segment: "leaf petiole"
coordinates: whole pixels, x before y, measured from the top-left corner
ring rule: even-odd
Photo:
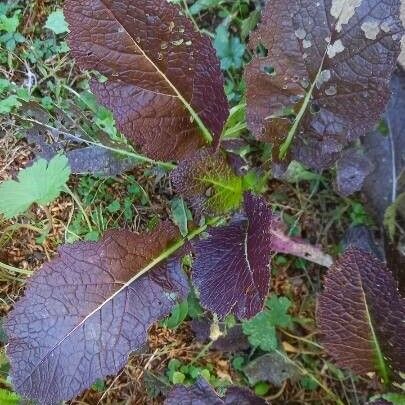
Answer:
[[[135,159],[141,162],[147,163],[162,167],[168,170],[176,169],[176,165],[168,162],[157,161],[140,154],[126,150],[118,148],[111,147],[106,145],[81,138],[80,137],[58,129],[50,125],[46,124],[34,119],[24,117],[18,114],[12,114],[17,118],[30,123],[35,124],[47,129],[69,137],[85,143],[103,148],[124,156],[127,156]]]

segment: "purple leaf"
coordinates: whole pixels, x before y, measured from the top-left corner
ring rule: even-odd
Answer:
[[[338,193],[344,197],[346,197],[359,191],[362,189],[366,177],[370,174],[373,169],[373,165],[369,159],[359,150],[354,147],[346,150],[337,163],[337,172],[335,188]]]
[[[213,136],[216,147],[228,114],[228,106],[223,86],[224,82],[211,40],[197,32],[191,21],[181,14],[179,8],[163,0],[66,0],[64,10],[70,28],[69,43],[73,55],[82,69],[95,69],[109,79],[104,84],[93,79],[91,87],[99,102],[113,111],[119,130],[138,146],[151,158],[164,160],[181,159],[191,154],[204,144],[200,129],[206,141]]]
[[[201,303],[204,307],[223,317],[231,313],[242,319],[247,319],[252,317],[262,309],[269,288],[270,278],[270,260],[272,236],[271,231],[273,225],[274,217],[263,198],[257,197],[250,194],[245,194],[245,215],[236,215],[230,224],[223,227],[211,229],[207,238],[199,240],[193,244],[196,256],[193,268],[193,281],[199,290]]]
[[[215,341],[213,343],[211,347],[216,350],[227,352],[234,352],[247,350],[250,346],[247,338],[244,333],[241,325],[235,325],[227,330],[225,335],[221,336]],[[201,343],[206,343],[210,338],[210,328],[211,324],[209,320],[205,318],[203,319],[196,319],[191,321],[191,327],[196,336],[197,341]],[[222,333],[224,333],[225,329],[221,323],[220,328]]]
[[[261,381],[267,381],[276,386],[282,386],[283,382],[289,379],[296,379],[300,374],[299,370],[294,363],[287,361],[288,357],[285,355],[278,352],[274,352],[270,353],[267,353],[253,360],[243,368],[243,372],[247,377],[251,386]]]
[[[162,223],[153,233],[138,235],[125,230],[107,232],[101,241],[96,243],[84,242],[63,246],[59,251],[59,256],[47,263],[29,280],[25,294],[9,315],[6,325],[9,342],[7,353],[10,359],[12,370],[11,377],[16,391],[27,397],[49,405],[75,396],[97,379],[116,373],[124,366],[130,352],[141,349],[146,344],[148,328],[156,321],[168,315],[177,302],[187,296],[189,289],[187,279],[182,270],[179,258],[173,258],[153,266],[154,261],[179,236],[175,226],[169,223]],[[146,270],[149,265],[152,269],[148,274],[139,276],[139,272]]]
[[[263,198],[254,196],[249,193],[245,193],[244,204],[244,213],[235,215],[229,225],[211,229],[208,233],[208,237],[193,243],[196,258],[193,267],[193,280],[199,291],[202,306],[222,317],[232,313],[240,319],[249,319],[262,310],[265,298],[268,291],[270,280],[270,255],[275,252],[290,254],[307,259],[327,267],[332,264],[332,259],[318,248],[309,244],[300,238],[291,237],[286,235],[286,227],[278,217],[274,215]]]
[[[377,371],[385,381],[389,381],[391,374],[395,371],[405,371],[405,300],[399,296],[396,284],[391,274],[383,263],[370,253],[351,247],[346,252],[329,271],[325,279],[325,290],[320,296],[318,304],[317,315],[318,326],[323,336],[322,340],[327,352],[331,355],[339,366],[351,369],[355,373],[362,374],[373,371]]]
[[[328,0],[311,1],[307,0],[269,0],[263,13],[262,22],[250,40],[250,49],[265,48],[268,55],[260,56],[259,51],[246,70],[247,96],[247,120],[250,128],[257,138],[273,143],[276,158],[283,156],[293,141],[290,157],[316,169],[329,168],[338,158],[345,146],[364,135],[376,124],[390,97],[389,83],[400,49],[400,42],[403,31],[399,17],[400,0],[391,0],[384,2],[377,0],[348,1]]]
[[[248,390],[240,387],[229,387],[224,398],[220,398],[209,384],[204,379],[200,378],[193,386],[187,387],[178,385],[170,392],[165,402],[165,405],[264,405],[268,404],[265,400],[256,396]]]

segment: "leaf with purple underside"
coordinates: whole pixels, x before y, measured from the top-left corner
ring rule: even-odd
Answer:
[[[362,151],[355,147],[346,150],[337,163],[336,168],[336,179],[334,187],[341,196],[346,197],[359,191],[362,189],[364,182],[367,177],[373,170],[373,164],[369,159]]]
[[[322,335],[322,340],[326,350],[340,367],[347,368],[358,374],[362,374],[376,370],[385,381],[389,381],[394,373],[405,371],[405,301],[399,294],[396,283],[392,275],[383,263],[372,254],[350,246],[344,254],[329,271],[324,282],[325,288],[318,301],[317,316],[318,325]]]
[[[206,380],[200,378],[192,387],[179,386],[181,385],[175,386],[168,396],[165,402],[165,405],[234,405],[265,405],[268,403],[265,400],[256,396],[247,389],[238,387],[229,387],[224,398],[220,398]]]
[[[210,39],[196,31],[191,21],[182,14],[177,6],[161,0],[66,0],[64,9],[70,32],[68,39],[72,53],[80,67],[84,69],[96,69],[109,80],[103,84],[93,79],[91,87],[99,102],[113,111],[119,129],[147,155],[154,159],[169,160],[182,159],[213,138],[214,145],[218,144],[219,138],[228,115],[228,106],[223,86],[224,82],[216,55]]]
[[[271,142],[274,146],[274,158],[284,157],[292,141],[290,157],[316,169],[331,167],[346,145],[364,135],[376,124],[390,97],[389,83],[400,49],[400,42],[403,31],[399,17],[400,0],[390,0],[388,4],[379,0],[366,0],[351,2],[332,0],[311,1],[303,0],[268,0],[261,23],[255,33],[251,34],[250,47],[254,51],[260,46],[268,51],[266,56],[256,55],[246,70],[247,98],[247,119],[249,127],[257,138]]]
[[[70,399],[92,384],[96,380],[116,373],[124,366],[130,352],[141,349],[146,343],[148,329],[153,323],[169,314],[178,301],[186,297],[189,290],[188,281],[181,267],[180,258],[175,256],[165,261],[162,255],[179,236],[175,226],[165,221],[151,233],[138,235],[126,230],[108,231],[99,243],[83,242],[72,245],[66,245],[61,248],[57,257],[42,267],[28,282],[25,295],[15,306],[9,315],[5,327],[9,340],[7,351],[12,368],[11,377],[17,392],[29,398],[48,405]]]
[[[281,387],[284,382],[288,379],[296,379],[301,374],[295,363],[287,360],[288,356],[280,352],[276,351],[271,353],[267,353],[253,360],[242,369],[248,379],[250,384],[253,385],[261,381],[267,381],[276,386]]]

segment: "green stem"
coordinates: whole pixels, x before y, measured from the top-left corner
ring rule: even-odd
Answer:
[[[65,190],[72,198],[75,201],[83,215],[84,218],[88,226],[90,232],[94,231],[93,230],[90,219],[89,218],[78,196],[66,185],[65,186]]]
[[[33,271],[27,270],[16,268],[14,267],[1,262],[0,263],[0,268],[2,268],[10,272],[16,273],[24,275],[31,276]]]

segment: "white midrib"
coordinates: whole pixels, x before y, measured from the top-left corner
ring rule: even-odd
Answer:
[[[249,222],[248,222],[246,230],[244,237],[244,251],[245,261],[246,261],[249,272],[251,274],[252,280],[253,282],[253,272],[250,263],[248,253],[248,238]]]
[[[33,370],[24,380],[20,385],[22,385],[30,378],[32,374],[45,360],[55,349],[63,343],[74,333],[81,327],[86,323],[86,321],[99,311],[108,303],[116,297],[130,285],[139,278],[144,275],[155,266],[167,258],[168,256],[162,257],[160,256],[151,262],[145,267],[131,278],[130,280],[125,283],[115,292],[99,305],[84,318],[60,340],[50,349],[47,352],[43,357],[38,363]],[[169,255],[173,253],[172,250]]]
[[[204,139],[209,143],[211,143],[213,139],[212,135],[193,108],[187,101],[175,86],[164,73],[153,61],[140,46],[134,39],[123,24],[119,20],[117,16],[112,12],[104,2],[104,0],[99,0],[103,5],[107,11],[112,17],[120,26],[128,36],[144,58],[147,60],[170,87],[188,111],[193,119],[198,125],[202,133]]]

